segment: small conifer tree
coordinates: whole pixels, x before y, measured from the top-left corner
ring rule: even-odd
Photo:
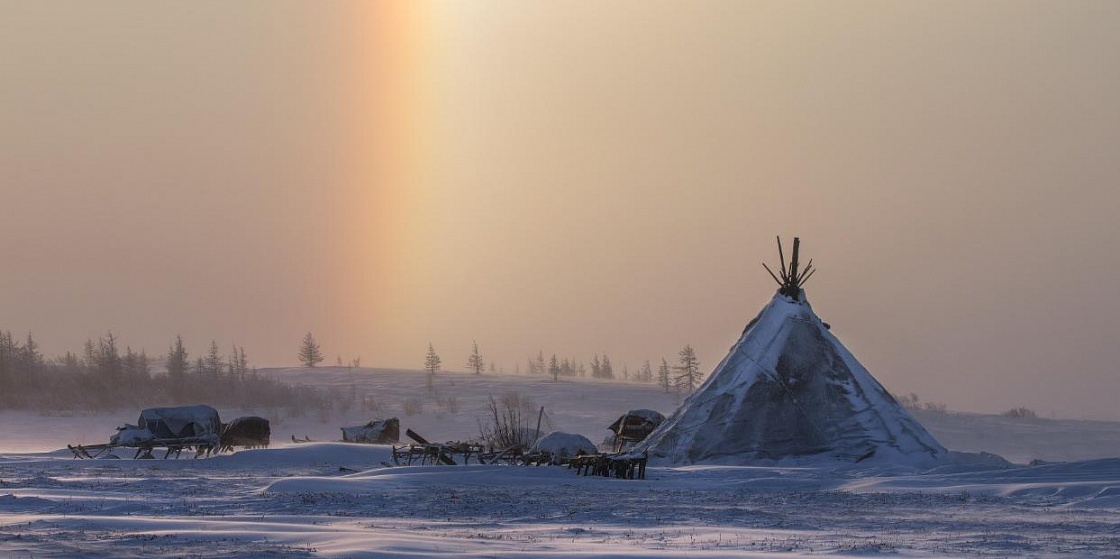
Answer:
[[[303,341],[298,356],[299,360],[302,365],[306,367],[314,367],[324,359],[319,345],[314,338],[311,332],[308,332]]]

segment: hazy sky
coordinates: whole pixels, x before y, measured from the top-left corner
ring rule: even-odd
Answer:
[[[234,3],[3,2],[0,17],[0,328],[35,332],[52,356],[111,329],[130,345],[160,354],[178,332],[197,354],[211,341],[242,344],[258,366],[292,364],[302,334],[314,330],[326,353],[376,366],[420,367],[429,340],[451,368],[463,368],[472,339],[506,371],[539,349],[582,359],[606,350],[617,366],[668,357],[691,342],[710,371],[776,288],[758,262],[776,260],[773,235],[798,236],[820,270],[808,285],[808,298],[837,335],[887,387],[967,410],[995,411],[1026,404],[1047,415],[1120,418],[1120,293],[1115,289],[1120,263],[1120,2],[400,2],[269,2]]]

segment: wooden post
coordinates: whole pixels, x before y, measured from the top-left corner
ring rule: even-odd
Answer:
[[[536,429],[536,437],[534,443],[540,438],[540,430],[544,409],[544,405],[540,409]]]
[[[434,446],[421,436],[410,429],[406,429],[406,435],[421,445],[427,445]],[[444,454],[443,454],[442,449],[437,453],[439,461],[447,465],[456,465],[456,462],[452,459]]]
[[[782,282],[778,282],[781,284],[786,281],[788,281],[788,278],[786,274],[786,265],[780,239],[780,236],[777,236],[777,241],[780,259],[781,266],[780,270],[780,274],[782,278]]]
[[[799,250],[799,237],[795,237],[794,240],[792,256],[790,266],[790,271],[789,276],[791,281],[795,281],[797,277],[798,260]]]

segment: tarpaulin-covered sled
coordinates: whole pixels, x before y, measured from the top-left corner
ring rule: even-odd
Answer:
[[[222,426],[217,410],[207,405],[186,406],[144,409],[141,413],[136,425],[126,425],[118,429],[108,444],[67,446],[77,458],[97,458],[117,447],[136,448],[135,458],[152,458],[152,451],[157,448],[166,449],[164,459],[173,453],[177,456],[185,449],[194,449],[197,455],[206,455],[219,448]]]
[[[371,444],[389,444],[398,442],[400,435],[400,424],[398,418],[394,417],[389,419],[371,421],[363,425],[351,427],[342,427],[343,442],[349,442]]]
[[[270,445],[271,432],[269,420],[261,417],[253,416],[239,417],[224,425],[220,437],[220,451],[232,451],[235,446],[251,449],[256,448],[266,448]]]

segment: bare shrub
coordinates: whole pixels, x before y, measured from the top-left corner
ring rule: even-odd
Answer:
[[[920,400],[919,396],[915,393],[911,392],[908,394],[899,396],[895,396],[896,401],[906,409],[921,409]]]
[[[410,416],[422,414],[424,405],[423,400],[419,398],[408,398],[404,400],[402,407],[406,416]]]
[[[505,393],[500,399],[495,399],[493,395],[489,395],[485,408],[486,420],[479,419],[480,439],[493,448],[503,449],[512,448],[527,448],[533,444],[536,435],[534,426],[536,405],[532,398],[516,392]]]
[[[362,411],[378,417],[388,408],[385,403],[377,399],[372,395],[368,394],[362,397],[361,407]]]
[[[943,403],[937,402],[927,402],[923,405],[923,409],[930,412],[938,413],[942,414],[947,413],[947,405]]]
[[[921,402],[920,398],[914,391],[904,395],[891,395],[903,408],[910,410],[922,410],[935,413],[948,413],[947,405],[939,402]]]
[[[1036,412],[1032,409],[1024,407],[1018,407],[1002,412],[1000,415],[1004,417],[1015,418],[1037,418]]]
[[[285,424],[285,418],[283,414],[280,410],[269,410],[265,416],[269,421],[271,429],[276,429],[281,426]]]
[[[319,406],[316,413],[317,419],[320,423],[330,423],[332,416],[332,409],[327,406]]]
[[[437,405],[448,412],[456,415],[460,410],[460,404],[456,396],[449,396],[445,398],[437,398]]]

